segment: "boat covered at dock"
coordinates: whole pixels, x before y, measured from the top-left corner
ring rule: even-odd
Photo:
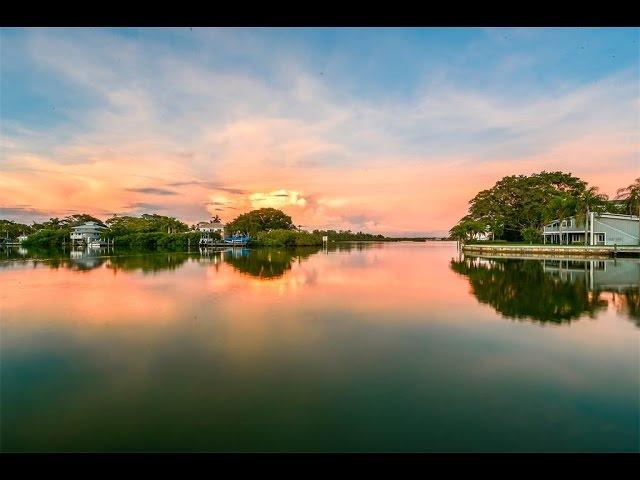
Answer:
[[[242,246],[246,246],[252,238],[246,235],[241,235],[237,234],[223,239],[215,238],[217,237],[207,234],[203,234],[199,241],[199,246],[204,247],[215,247]]]

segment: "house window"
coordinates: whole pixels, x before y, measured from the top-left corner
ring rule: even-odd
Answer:
[[[563,220],[561,225],[562,227],[566,227],[567,223],[566,220]]]
[[[596,234],[595,235],[597,244],[598,243],[604,243],[605,241],[605,234],[603,233],[598,233]]]

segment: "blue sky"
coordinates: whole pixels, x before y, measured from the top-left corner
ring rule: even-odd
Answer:
[[[445,232],[466,210],[466,203],[478,189],[487,188],[503,175],[555,169],[574,172],[610,194],[638,176],[639,29],[606,29],[398,29],[394,28],[312,29],[1,29],[0,34],[0,105],[1,111],[0,216],[24,221],[88,210],[102,217],[116,212],[137,214],[146,209],[195,221],[216,211],[228,217],[261,204],[281,207],[308,225],[398,233]],[[46,182],[51,195],[41,193]]]

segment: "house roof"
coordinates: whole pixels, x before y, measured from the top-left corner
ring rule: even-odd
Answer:
[[[85,223],[71,227],[72,229],[91,228],[95,228],[104,229],[108,227],[105,227],[105,226],[93,221],[87,221]]]
[[[622,214],[606,213],[599,213],[595,212],[595,216],[599,218],[610,218],[617,219],[635,221],[639,221],[640,217],[633,215]],[[557,218],[544,225],[547,226],[559,221]],[[566,220],[575,219],[576,217],[575,215],[564,218]]]
[[[619,214],[607,213],[600,213],[602,214],[597,214],[595,215],[599,217],[612,218],[626,220],[639,221],[640,217],[639,217],[635,215]]]
[[[211,221],[207,222],[202,222],[198,223],[198,226],[204,226],[221,227],[225,227],[223,226],[225,225],[218,221]]]

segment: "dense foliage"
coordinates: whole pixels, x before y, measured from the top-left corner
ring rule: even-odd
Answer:
[[[109,229],[109,234],[113,237],[117,237],[137,233],[149,233],[153,232],[176,233],[185,232],[190,229],[186,224],[172,217],[165,216],[154,214],[144,214],[139,217],[127,216],[115,216],[109,219],[105,222]]]
[[[137,249],[153,249],[176,250],[185,250],[190,246],[197,246],[200,236],[200,232],[183,232],[172,234],[161,232],[140,232],[121,235],[114,238],[114,245],[121,247],[125,247]]]
[[[31,226],[7,220],[0,219],[0,239],[8,238],[14,240],[23,233],[27,235],[34,232],[34,230]]]
[[[640,215],[640,177],[635,179],[633,184],[618,190],[616,200],[620,204],[620,209],[629,214]]]
[[[273,230],[293,230],[295,227],[290,216],[279,210],[272,208],[261,208],[240,215],[235,219],[226,225],[226,232],[230,235],[239,233],[256,237],[259,232],[267,232]]]
[[[101,225],[105,225],[102,221],[88,214],[76,214],[61,218],[50,218],[48,221],[40,223],[35,222],[31,225],[22,224],[8,220],[0,219],[0,238],[7,238],[14,240],[22,234],[29,235],[40,232],[38,236],[35,237],[35,241],[48,245],[50,241],[54,241],[56,237],[61,236],[68,235],[72,226],[78,225],[88,221],[93,221]]]
[[[62,218],[54,218],[42,223],[35,223],[31,226],[16,224],[4,220],[0,225],[10,230],[9,238],[14,238],[24,231],[30,236],[23,242],[23,246],[44,248],[61,245],[68,242],[72,227],[89,221],[93,221],[107,228],[103,232],[103,239],[113,240],[115,245],[136,248],[153,249],[157,248],[173,250],[186,249],[189,244],[194,245],[199,241],[199,233],[189,231],[189,227],[184,223],[172,217],[153,214],[144,214],[139,217],[125,216],[115,216],[103,222],[99,219],[88,214],[77,214]]]
[[[574,215],[582,224],[589,212],[603,212],[622,213],[631,211],[638,206],[640,195],[639,178],[635,184],[620,190],[618,199],[611,201],[604,195],[599,193],[597,187],[591,186],[579,178],[564,172],[543,172],[535,174],[506,176],[489,189],[479,192],[469,203],[469,212],[449,232],[453,238],[467,240],[475,237],[480,233],[485,233],[492,239],[503,239],[509,241],[519,241],[524,240],[532,243],[540,241],[540,233],[543,226],[553,220],[563,220]]]
[[[43,248],[59,246],[65,242],[69,242],[70,229],[67,227],[55,229],[51,228],[43,228],[28,236],[28,237],[23,243],[24,246],[29,247],[39,247]]]
[[[329,241],[383,241],[388,239],[380,234],[369,234],[361,232],[354,233],[350,230],[345,231],[343,230],[338,231],[332,230],[314,230],[313,233],[319,235],[320,237],[327,236]]]
[[[259,232],[253,239],[251,243],[255,245],[274,246],[309,246],[322,245],[322,237],[316,234],[305,231],[278,229],[265,232]]]
[[[30,226],[4,220],[0,221],[0,233],[6,231],[9,238],[14,239],[23,232],[30,235],[24,246],[45,248],[68,243],[71,227],[91,220],[106,227],[101,237],[117,246],[138,249],[154,249],[181,250],[198,244],[201,234],[195,230],[195,225],[190,227],[176,218],[154,214],[144,214],[138,217],[132,216],[113,216],[104,222],[88,214],[78,214],[63,218],[52,218],[48,221]],[[252,245],[279,246],[311,246],[322,245],[322,237],[327,235],[329,242],[352,241],[388,241],[399,240],[381,235],[339,230],[315,230],[311,232],[297,229],[290,216],[279,210],[272,208],[262,208],[242,214],[226,225],[225,232],[227,236],[238,233],[250,236]],[[208,235],[222,238],[217,232]],[[220,221],[217,216],[212,220]]]

